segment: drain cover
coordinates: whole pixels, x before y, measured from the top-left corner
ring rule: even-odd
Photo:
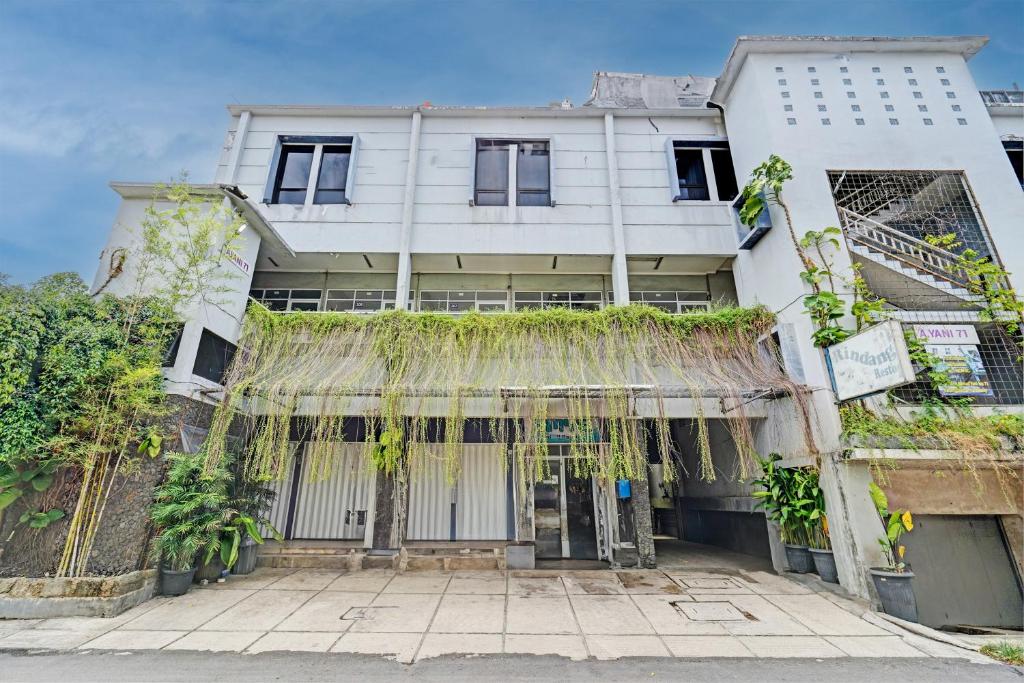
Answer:
[[[747,617],[729,602],[692,602],[676,601],[671,603],[676,610],[689,620],[699,622],[742,621],[746,621]]]

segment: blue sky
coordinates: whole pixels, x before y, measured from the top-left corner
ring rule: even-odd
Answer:
[[[737,34],[984,34],[992,41],[971,64],[980,88],[1001,88],[1024,80],[1024,3],[1019,0],[886,0],[771,2],[707,1],[541,2],[354,0],[350,2],[206,2],[2,0],[0,12],[0,270],[25,283],[51,272],[73,270],[91,279],[119,200],[106,184],[111,180],[164,181],[187,169],[194,182],[210,182],[225,132],[227,103],[485,104],[542,104],[568,96],[578,104],[587,97],[594,70],[636,71],[657,74],[717,75]]]

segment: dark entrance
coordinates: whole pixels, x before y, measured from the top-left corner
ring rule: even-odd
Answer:
[[[557,560],[562,559],[585,560],[597,560],[599,556],[595,507],[594,481],[592,477],[581,477],[573,474],[571,461],[563,458],[550,458],[548,478],[534,483],[534,514],[535,552],[538,559]]]
[[[569,556],[573,559],[581,559],[598,560],[598,553],[592,477],[581,478],[566,472],[566,516],[570,549]]]

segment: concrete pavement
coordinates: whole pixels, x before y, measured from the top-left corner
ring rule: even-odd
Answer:
[[[183,650],[256,653],[285,651],[351,653],[390,657],[406,663],[443,656],[512,654],[557,655],[573,660],[637,657],[712,658],[958,658],[987,663],[982,655],[905,632],[894,625],[864,619],[853,604],[764,570],[671,569],[661,570],[395,572],[374,570],[351,573],[321,570],[261,569],[247,576],[230,577],[227,583],[195,588],[183,597],[154,599],[113,619],[75,618],[0,622],[0,650]]]

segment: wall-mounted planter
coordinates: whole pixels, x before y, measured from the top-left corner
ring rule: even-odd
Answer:
[[[738,248],[742,250],[750,250],[772,229],[772,222],[767,203],[752,227],[743,223],[740,218],[740,209],[743,204],[743,197],[741,193],[732,205],[738,240]]]

